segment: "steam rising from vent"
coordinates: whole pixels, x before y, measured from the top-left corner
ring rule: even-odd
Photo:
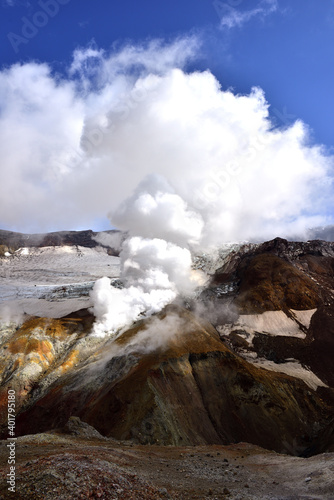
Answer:
[[[96,283],[91,296],[94,303],[94,311],[97,321],[94,326],[94,334],[100,336],[106,332],[113,333],[122,328],[130,325],[137,319],[160,311],[180,294],[185,295],[191,294],[199,283],[199,277],[191,270],[192,258],[188,246],[198,244],[203,230],[203,221],[200,215],[189,208],[184,200],[174,192],[168,182],[160,176],[152,175],[146,178],[129,198],[123,202],[115,212],[110,214],[111,221],[119,227],[128,231],[129,236],[122,245],[121,258],[121,275],[125,288],[121,290],[112,287],[109,279],[103,278]]]
[[[19,325],[23,322],[24,314],[22,309],[16,301],[7,301],[6,303],[0,304],[0,324],[7,324],[13,322]]]
[[[111,286],[109,279],[105,277],[97,281],[91,294],[94,305],[93,312],[97,319],[93,329],[94,335],[103,336],[106,332],[114,333],[124,327],[128,327],[139,318],[149,316],[160,311],[180,294],[190,294],[198,283],[197,278],[191,272],[191,255],[189,250],[160,239],[147,239],[139,237],[132,237],[125,241],[121,254],[121,276],[125,285],[125,289],[118,289]]]
[[[106,246],[109,247],[118,252],[121,250],[122,244],[125,238],[125,236],[122,232],[118,231],[115,231],[111,233],[103,232],[101,232],[92,237],[92,239],[102,246]]]
[[[155,237],[165,239],[180,245],[196,244],[200,241],[204,224],[201,215],[190,208],[184,200],[177,194],[163,177],[153,174],[146,177],[139,185],[132,196],[122,203],[120,207],[114,212],[109,214],[111,221],[119,228],[129,231],[129,233],[151,238]]]

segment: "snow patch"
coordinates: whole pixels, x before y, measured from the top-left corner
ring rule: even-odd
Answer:
[[[1,280],[0,289],[0,300],[1,304],[0,317],[1,324],[24,313],[38,316],[58,318],[79,309],[91,307],[92,303],[88,293],[93,287],[95,282],[105,275],[113,281],[117,281],[120,274],[119,257],[109,256],[106,248],[99,247],[91,248],[68,246],[60,247],[22,248],[15,252],[10,259],[5,259],[1,261],[0,276]]]
[[[29,253],[29,248],[26,247],[18,249],[15,253],[22,256],[28,256],[30,252]]]
[[[236,323],[233,324],[233,330],[239,329],[244,331],[249,335],[247,340],[251,343],[256,332],[277,336],[291,336],[305,339],[306,335],[300,328],[297,322],[290,318],[282,311],[267,311],[261,314],[247,315],[240,315]]]
[[[299,323],[301,323],[304,327],[308,329],[310,325],[311,319],[317,309],[315,308],[316,309],[306,310],[295,310],[291,309],[290,311],[291,313]]]
[[[286,362],[282,363],[276,363],[272,361],[267,360],[264,358],[258,358],[254,359],[254,356],[249,356],[245,355],[247,356],[243,356],[247,361],[258,367],[267,369],[268,370],[283,373],[302,380],[312,389],[316,391],[318,387],[329,387],[324,383],[310,370],[304,367],[296,360],[290,360]]]

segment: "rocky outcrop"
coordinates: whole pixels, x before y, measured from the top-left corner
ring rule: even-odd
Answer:
[[[96,338],[90,334],[94,318],[86,309],[59,319],[28,317],[20,328],[13,325],[2,326],[0,342],[0,418],[2,436],[6,437],[8,388],[16,391],[17,435],[32,434],[61,428],[70,434],[110,437],[142,444],[185,445],[225,444],[245,441],[281,452],[306,455],[333,450],[334,373],[333,369],[334,341],[333,323],[334,311],[334,244],[316,241],[305,243],[293,243],[279,238],[261,245],[247,245],[220,256],[222,265],[212,274],[210,282],[193,301],[171,305],[159,314],[135,324],[128,330],[115,337]],[[205,268],[205,258],[197,260]]]
[[[19,396],[17,422],[17,434],[35,433],[64,426],[71,416],[76,416],[96,429],[103,435],[145,444],[184,445],[223,444],[245,441],[282,452],[311,454],[331,447],[333,443],[330,430],[333,407],[299,379],[255,367],[226,347],[213,327],[182,308],[170,305],[163,313],[152,319],[141,322],[115,339],[97,340],[87,336],[83,327],[80,334],[73,332],[73,322],[82,323],[82,318],[67,318],[47,329],[44,320],[35,320],[34,324],[25,324],[7,343],[7,352],[30,356],[41,370],[32,373],[21,369],[19,358],[2,388],[14,388]],[[168,331],[163,331],[164,325],[168,325]],[[6,419],[2,412],[3,425]],[[55,337],[60,345],[55,345]]]
[[[329,403],[334,399],[333,389],[334,385],[333,369],[334,345],[333,319],[334,303],[334,244],[321,241],[299,242],[289,242],[280,238],[259,245],[245,246],[227,255],[224,264],[213,274],[210,286],[202,295],[203,302],[216,312],[212,319],[220,334],[221,338],[233,350],[255,366],[278,372],[287,373],[304,381]],[[230,286],[225,294],[220,292]],[[220,310],[225,312],[219,315]]]
[[[333,363],[334,347],[334,305],[322,305],[313,315],[310,322],[310,326],[304,339],[293,336],[289,338],[281,336],[256,333],[253,342],[254,351],[261,357],[265,358],[279,364],[284,364],[286,360],[293,358],[297,360],[304,366],[309,368],[327,386],[334,388],[334,367]],[[334,391],[328,391],[328,397],[334,397]]]
[[[85,311],[79,312],[62,319],[38,318],[28,318],[19,329],[13,327],[2,328],[0,358],[0,409],[2,433],[7,423],[7,396],[9,388],[15,390],[16,413],[18,414],[27,404],[32,392],[41,386],[47,373],[51,379],[58,377],[67,372],[75,369],[75,365],[83,354],[78,343],[83,336],[89,331],[93,322],[93,317]]]
[[[217,269],[212,276],[210,288],[214,290],[230,286],[229,290],[240,313],[260,313],[271,310],[297,309],[302,310],[315,308],[324,303],[331,302],[334,296],[334,243],[329,243],[322,241],[298,242],[289,242],[279,237],[271,241],[257,245],[245,245],[236,250],[230,252],[226,257],[223,266]],[[223,293],[220,298],[226,298]]]
[[[321,303],[321,299],[319,287],[312,281],[310,277],[285,260],[270,253],[265,253],[243,259],[238,267],[237,274],[240,280],[239,292],[234,302],[241,314],[260,313],[267,311],[294,309],[298,310],[313,309],[318,307]]]

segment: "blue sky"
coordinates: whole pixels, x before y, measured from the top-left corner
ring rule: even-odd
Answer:
[[[30,77],[43,81],[42,68],[46,62],[56,86],[62,80],[64,87],[76,84],[77,73],[68,73],[75,51],[85,54],[84,61],[100,61],[114,53],[121,53],[125,46],[147,46],[151,40],[160,39],[161,44],[173,44],[177,39],[194,40],[191,57],[185,57],[182,63],[175,63],[186,74],[208,70],[218,80],[223,90],[233,89],[234,94],[249,95],[254,86],[261,88],[264,92],[273,126],[284,130],[300,118],[309,128],[308,144],[322,144],[327,148],[321,152],[325,155],[334,153],[334,105],[333,98],[334,76],[334,0],[328,0],[246,0],[184,0],[161,2],[154,0],[131,1],[83,0],[1,0],[0,34],[1,38],[0,68],[3,75],[17,63],[31,72],[36,70],[36,77]],[[57,218],[62,209],[56,206],[51,210],[50,223],[41,220],[30,224],[24,219],[24,209],[15,211],[15,206],[8,201],[0,210],[0,227],[16,230],[61,229],[64,225],[64,216]],[[7,165],[14,164],[22,181],[21,192],[29,174],[45,192],[33,193],[34,187],[27,188],[31,198],[27,194],[26,205],[33,205],[32,198],[41,200],[29,216],[34,217],[38,210],[42,211],[51,185],[51,176],[41,179],[38,169],[21,171],[17,160],[11,158]],[[28,76],[12,76],[10,82],[6,75],[2,89],[3,94],[0,111],[6,107],[6,93],[20,81]],[[323,219],[313,219],[332,222],[332,207],[328,197],[321,208],[315,208],[314,216],[324,215]],[[105,213],[98,214],[93,212],[88,223],[98,229],[106,228]],[[28,123],[29,119],[26,110],[34,107],[31,102],[16,111],[6,114]],[[311,199],[317,205],[313,193],[306,207],[291,213],[291,220],[310,215]],[[72,228],[85,227],[85,221],[74,210],[68,224]],[[2,167],[8,193],[12,182],[4,161]],[[92,95],[85,100],[86,108],[84,121],[87,127]],[[326,166],[324,185],[329,186],[328,174],[331,167]],[[53,173],[58,179],[67,168],[66,164],[61,172]],[[77,98],[75,110],[84,104]],[[29,148],[29,139],[24,139],[24,147]],[[186,43],[177,57],[182,59],[182,50],[186,51]],[[87,59],[88,47],[94,56]],[[43,156],[43,152],[34,153],[31,157]]]
[[[48,16],[48,22],[26,43],[14,40],[18,52],[13,51],[13,43],[8,37],[9,32],[21,36],[24,25],[23,17],[33,22],[35,14],[42,10],[38,1],[2,0],[1,27],[1,49],[0,62],[2,66],[33,59],[53,64],[57,70],[62,70],[65,64],[70,62],[73,51],[79,46],[95,43],[97,47],[108,49],[114,44],[121,44],[128,40],[134,41],[157,37],[168,38],[191,32],[200,33],[204,41],[197,67],[202,68],[208,67],[217,76],[224,87],[232,86],[237,92],[248,92],[254,84],[262,87],[277,119],[283,118],[289,121],[297,117],[302,119],[312,127],[315,140],[330,146],[334,146],[334,101],[333,97],[334,79],[334,2],[330,0],[295,0],[291,2],[285,0],[269,3],[252,0],[209,1],[205,0],[171,0],[167,2],[125,0],[121,2],[109,0],[63,0],[64,6],[57,2],[59,11],[54,17]],[[219,26],[223,17],[234,11],[239,11],[241,16],[258,9],[259,12],[233,26]],[[43,17],[37,18],[37,22],[43,23]],[[51,11],[57,8],[50,4]]]

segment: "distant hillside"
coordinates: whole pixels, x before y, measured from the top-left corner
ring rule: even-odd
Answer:
[[[102,233],[98,233],[91,230],[77,231],[63,231],[40,234],[27,234],[3,230],[0,230],[0,246],[3,246],[13,250],[23,247],[35,247],[58,246],[63,246],[67,245],[72,246],[80,246],[89,248],[93,248],[99,245],[104,246],[109,246],[96,242],[95,237],[102,234],[111,235],[120,232],[116,230],[103,231]],[[114,253],[116,256],[117,252],[115,249]]]

